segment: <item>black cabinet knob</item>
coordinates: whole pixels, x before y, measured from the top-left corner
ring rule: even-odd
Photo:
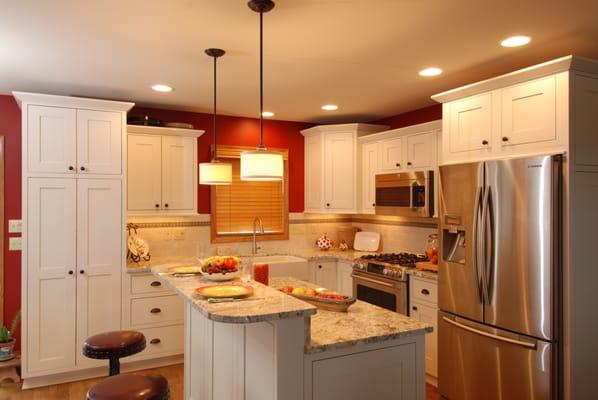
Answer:
[[[161,309],[159,308],[152,308],[150,311],[151,313],[156,314],[161,312]]]
[[[161,286],[161,282],[157,281],[152,281],[150,285],[153,287],[159,287]]]
[[[170,207],[169,206],[168,203],[165,203],[164,206],[166,208]]]
[[[82,269],[78,272],[81,274],[84,274],[85,272],[86,271]]]
[[[374,203],[372,203],[372,207],[375,207],[377,205]]]
[[[418,309],[418,307],[414,306],[413,305],[412,310],[417,311]]]
[[[329,207],[330,205],[330,203],[326,203],[326,206]]]
[[[73,166],[69,166],[68,169],[68,170],[73,171],[74,169],[74,167]]]
[[[73,275],[74,273],[74,271],[73,270],[69,270],[68,273],[69,275]]]
[[[318,268],[321,269],[323,268],[322,265],[318,265]]]
[[[161,206],[159,204],[155,204],[155,207],[158,208]]]
[[[425,289],[422,289],[421,292],[423,295],[428,295],[430,294],[429,290]]]
[[[87,169],[83,166],[81,166],[80,169],[81,171],[85,171]]]
[[[505,136],[506,137],[502,137],[502,141],[504,142],[508,142],[509,138]]]
[[[399,167],[402,165],[399,163],[394,164],[397,166],[395,167]]]
[[[150,340],[150,344],[158,344],[162,341],[158,338],[154,338]]]
[[[410,162],[408,162],[407,165],[410,166],[413,164]]]
[[[483,140],[482,143],[482,145],[488,145],[488,141],[487,140]]]

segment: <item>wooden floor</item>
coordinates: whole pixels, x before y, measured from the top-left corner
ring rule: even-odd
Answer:
[[[0,400],[83,400],[87,391],[90,386],[101,379],[101,378],[63,384],[42,388],[20,391],[20,384],[4,383],[0,385]],[[171,366],[153,369],[152,371],[160,374],[168,379],[171,389],[171,400],[183,400],[183,364]],[[427,385],[427,389],[426,400],[439,400],[440,397],[437,391],[433,386]]]

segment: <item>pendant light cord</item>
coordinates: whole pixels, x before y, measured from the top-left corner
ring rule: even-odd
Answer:
[[[217,116],[216,112],[217,108],[217,86],[216,82],[217,76],[217,57],[213,57],[213,61],[214,69],[213,73],[214,77],[213,82],[213,139],[212,155],[211,159],[213,162],[217,161],[217,145],[216,122]]]
[[[263,13],[261,10],[259,14],[260,16],[260,140],[259,149],[265,149],[264,143],[263,120]]]

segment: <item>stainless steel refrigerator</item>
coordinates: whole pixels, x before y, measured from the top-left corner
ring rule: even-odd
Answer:
[[[560,321],[560,246],[562,161],[560,155],[480,162],[440,167],[440,234],[441,238],[439,276],[439,391],[442,396],[451,400],[534,400],[557,399],[559,391],[558,373]]]

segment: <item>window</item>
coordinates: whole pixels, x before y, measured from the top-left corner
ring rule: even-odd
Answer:
[[[218,146],[218,157],[220,161],[232,163],[232,185],[216,185],[211,187],[211,235],[212,243],[223,242],[250,241],[252,236],[254,219],[258,217],[262,219],[265,233],[259,240],[288,240],[288,151],[276,149],[283,154],[284,164],[284,176],[283,181],[240,181],[240,153],[245,150],[253,150],[253,148]]]

